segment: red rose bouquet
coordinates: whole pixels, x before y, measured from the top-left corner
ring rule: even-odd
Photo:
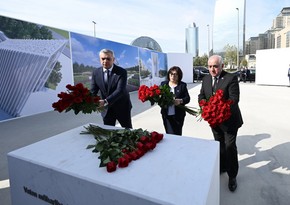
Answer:
[[[58,94],[59,99],[58,101],[53,103],[52,106],[56,111],[61,112],[65,111],[66,112],[67,112],[73,109],[75,114],[78,114],[79,112],[83,112],[84,114],[91,113],[94,111],[98,111],[99,112],[103,109],[99,108],[99,103],[100,97],[98,96],[93,96],[93,94],[82,84],[80,83],[73,86],[69,84],[66,86],[67,90],[67,92],[62,92]]]
[[[225,100],[223,96],[223,90],[217,90],[215,94],[216,95],[211,96],[209,100],[208,101],[204,100],[200,100],[199,104],[201,108],[201,117],[208,122],[211,127],[215,127],[219,125],[230,118],[231,114],[230,106],[233,104],[233,100]]]
[[[140,158],[145,154],[154,149],[159,142],[163,139],[163,135],[156,132],[149,132],[145,130],[139,129],[121,129],[113,130],[105,129],[95,125],[90,124],[88,127],[85,127],[87,131],[82,132],[81,134],[93,134],[96,140],[96,144],[87,146],[87,149],[93,148],[92,152],[100,153],[99,158],[101,161],[99,167],[106,167],[108,172],[112,172],[118,168],[128,167],[129,163]]]
[[[149,87],[145,85],[141,85],[139,88],[138,93],[138,97],[142,102],[149,101],[150,101],[151,105],[153,105],[156,103],[162,108],[166,108],[174,104],[174,100],[175,94],[170,91],[170,87],[167,85],[160,86],[154,85],[150,87]],[[196,108],[188,107],[190,106],[180,105],[175,105],[178,107],[184,110],[188,113],[192,115],[197,116],[199,112]]]

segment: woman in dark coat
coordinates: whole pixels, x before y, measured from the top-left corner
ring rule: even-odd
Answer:
[[[183,126],[186,113],[183,109],[182,109],[176,106],[179,105],[184,105],[190,102],[190,97],[188,92],[187,85],[185,82],[181,81],[183,76],[182,70],[177,66],[172,66],[168,71],[167,76],[167,80],[162,82],[161,85],[167,85],[171,88],[171,92],[173,92],[175,96],[174,103],[174,105],[164,108],[161,109],[161,113],[163,121],[163,123],[166,133],[169,134],[182,135],[182,128]]]

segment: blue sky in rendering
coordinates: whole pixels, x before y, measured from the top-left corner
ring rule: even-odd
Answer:
[[[102,39],[96,38],[75,33],[71,33],[72,53],[73,62],[77,62],[77,63],[96,67],[100,67],[99,55],[99,51],[104,48],[113,50],[115,54],[116,64],[118,64],[125,68],[132,67],[138,65],[138,48],[124,44],[119,43]]]
[[[151,55],[152,51],[147,49],[141,48],[139,50],[139,56],[142,61],[142,62],[145,66],[145,67],[151,71],[152,67],[152,59]],[[157,52],[154,52],[158,54],[158,66],[160,70],[167,70],[167,63],[166,54]]]

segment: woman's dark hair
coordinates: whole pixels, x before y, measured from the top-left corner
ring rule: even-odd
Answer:
[[[176,71],[178,75],[178,81],[179,83],[182,79],[183,75],[183,73],[180,67],[176,66],[174,66],[170,68],[167,73],[167,80],[169,81],[170,80],[169,76],[171,72],[172,74],[172,71]]]

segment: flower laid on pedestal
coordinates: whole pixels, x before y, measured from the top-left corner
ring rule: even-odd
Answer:
[[[204,100],[200,100],[199,104],[201,108],[201,116],[204,120],[208,122],[211,127],[215,127],[219,125],[230,118],[231,114],[230,106],[234,103],[232,100],[225,100],[223,96],[224,95],[223,90],[217,90],[215,94],[216,95],[211,96],[209,100],[208,101]]]
[[[132,160],[137,160],[149,151],[154,149],[159,142],[163,139],[163,134],[154,131],[150,132],[140,129],[105,129],[95,125],[90,124],[89,126],[85,127],[87,131],[83,131],[81,134],[93,134],[96,140],[96,144],[92,145],[88,145],[87,149],[93,148],[92,152],[100,153],[99,157],[100,161],[100,167],[106,167],[108,172],[113,172],[117,169],[117,165],[120,168],[127,167]]]
[[[154,105],[156,102],[160,107],[165,108],[174,104],[174,100],[175,94],[170,91],[170,87],[168,85],[164,85],[160,86],[156,85],[149,87],[145,85],[141,85],[138,91],[138,97],[142,102],[149,101],[150,101],[151,105]],[[178,107],[182,109],[191,115],[196,116],[199,114],[199,110],[195,108],[183,105],[175,105]]]
[[[59,112],[63,112],[63,111],[67,112],[74,109],[74,113],[77,114],[80,112],[85,113],[83,114],[91,113],[95,111],[99,112],[103,110],[99,107],[99,102],[100,98],[101,97],[92,95],[88,88],[84,87],[84,85],[80,83],[73,86],[69,84],[66,86],[67,90],[67,92],[62,92],[58,94],[59,99],[58,101],[53,103],[52,106],[55,110]]]

